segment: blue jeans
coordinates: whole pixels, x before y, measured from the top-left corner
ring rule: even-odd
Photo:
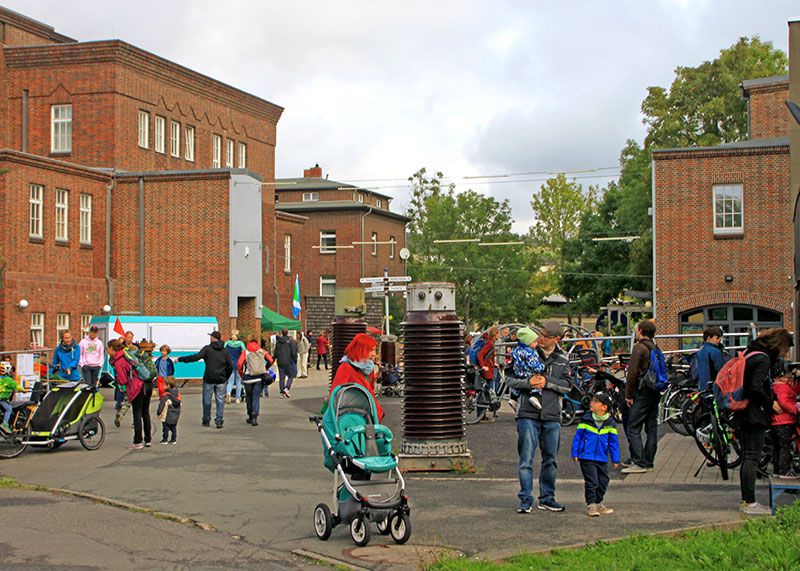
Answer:
[[[542,458],[539,479],[539,495],[538,499],[540,503],[555,500],[557,465],[556,459],[560,444],[560,424],[557,420],[544,422],[539,420],[521,418],[517,420],[520,490],[518,494],[521,503],[530,507],[533,503],[532,489],[533,485],[533,463],[537,445],[540,449]]]
[[[116,382],[115,383],[114,397],[115,403],[115,410],[120,411],[124,402],[126,396],[126,392],[120,389]]]
[[[209,423],[211,419],[211,405],[212,393],[216,402],[216,412],[215,423],[219,425],[223,424],[223,417],[226,389],[226,383],[221,383],[213,384],[204,382],[203,387],[202,403],[203,409],[203,415],[202,419],[203,423]]]
[[[4,400],[0,400],[0,408],[3,412],[3,423],[8,423],[11,417],[12,411],[12,407],[9,402]]]
[[[260,413],[260,399],[262,391],[262,381],[256,381],[249,383],[245,383],[246,408],[248,416],[258,416]]]
[[[279,386],[280,392],[287,391],[291,389],[293,378],[290,373],[292,372],[290,367],[285,368],[278,366],[279,376]]]
[[[235,398],[241,399],[243,391],[242,386],[242,380],[237,370],[234,370],[229,379],[227,383],[226,389],[226,393],[230,395],[235,383],[236,387],[236,393]]]

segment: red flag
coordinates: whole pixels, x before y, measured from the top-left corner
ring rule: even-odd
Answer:
[[[126,333],[118,317],[116,320],[113,330],[117,333],[122,337],[124,337]]]

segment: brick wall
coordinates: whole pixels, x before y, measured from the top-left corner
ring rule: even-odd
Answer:
[[[760,88],[753,88],[748,91],[749,101],[750,129],[749,138],[754,139],[784,137],[788,135],[789,129],[790,114],[784,102],[789,98],[789,88],[788,81],[773,85]]]
[[[76,333],[79,329],[81,314],[99,314],[108,300],[104,276],[105,252],[105,195],[110,176],[70,165],[26,155],[0,152],[0,170],[7,169],[6,174],[0,174],[0,211],[4,214],[3,235],[0,251],[5,266],[4,297],[0,327],[0,346],[9,350],[25,348],[29,345],[30,313],[45,313],[45,342],[51,347],[56,338],[56,313],[70,313],[70,326]],[[43,240],[29,238],[29,186],[32,182],[43,186]],[[68,242],[55,244],[55,189],[69,189],[68,218]],[[81,245],[79,238],[80,197],[82,193],[92,195],[92,245]],[[16,307],[20,299],[28,299],[29,307],[22,311]]]
[[[52,27],[37,21],[28,18],[20,14],[0,6],[0,26],[4,29],[1,44],[13,46],[24,45],[36,45],[69,42],[74,40],[55,32]]]
[[[789,161],[788,146],[757,149],[725,150],[654,153],[656,190],[656,271],[658,327],[660,333],[678,333],[680,312],[704,305],[734,303],[762,306],[782,313],[786,327],[792,327],[792,209],[788,177]],[[743,184],[744,235],[725,239],[713,235],[712,186],[716,184]],[[726,283],[725,274],[733,275],[733,283]]]
[[[277,212],[277,231],[272,262],[274,270],[266,278],[267,286],[273,293],[272,297],[273,303],[268,306],[280,314],[291,318],[293,314],[293,302],[295,275],[300,275],[301,295],[313,288],[313,284],[306,283],[307,271],[305,260],[308,254],[305,248],[304,231],[307,218],[290,214]],[[287,235],[291,237],[290,270],[285,272],[285,238]],[[274,292],[277,287],[277,302],[275,302]],[[301,311],[301,319],[304,312]]]
[[[335,297],[305,296],[304,301],[306,311],[305,320],[305,330],[311,330],[318,334],[321,331],[326,330],[330,332],[332,323],[335,317]],[[366,299],[367,307],[367,313],[365,320],[368,325],[380,328],[385,311],[383,298],[375,298],[367,295]]]

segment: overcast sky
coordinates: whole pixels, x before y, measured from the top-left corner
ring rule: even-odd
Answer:
[[[407,203],[407,188],[393,188],[422,166],[453,177],[614,167],[626,138],[644,138],[639,109],[648,85],[670,85],[677,65],[693,66],[712,58],[742,36],[758,35],[787,50],[787,19],[800,17],[798,0],[663,0],[641,1],[361,0],[314,1],[198,0],[194,1],[40,0],[0,0],[0,4],[56,27],[56,31],[80,40],[121,39],[285,107],[278,129],[276,170],[279,177],[302,176],[302,170],[318,162],[332,179],[368,185],[396,197],[393,208],[401,211]],[[534,176],[515,177],[528,182],[455,181],[460,189],[471,188],[511,201],[517,231],[525,231],[532,218],[529,195],[539,187]],[[580,178],[582,183],[605,183],[608,179]]]

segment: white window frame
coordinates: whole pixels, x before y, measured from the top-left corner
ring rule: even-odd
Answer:
[[[212,168],[221,168],[221,149],[222,139],[220,135],[212,135]]]
[[[31,347],[35,348],[40,347],[44,347],[44,333],[45,313],[31,313],[30,332],[30,339]]]
[[[744,211],[743,188],[743,184],[721,184],[712,186],[712,215],[713,233],[716,235],[734,235],[743,234],[744,230]],[[736,225],[735,222],[738,215],[740,224]],[[738,196],[730,196],[731,193],[738,194]],[[739,207],[737,212],[737,202]]]
[[[43,238],[43,204],[44,186],[31,183],[29,186],[29,237],[36,238]]]
[[[372,232],[371,235],[371,243],[372,241],[371,250],[372,256],[377,256],[377,249],[378,236],[377,232]]]
[[[247,144],[240,142],[238,145],[238,150],[239,154],[238,159],[238,168],[243,168],[241,169],[247,168]]]
[[[185,160],[194,162],[195,152],[195,127],[187,125],[185,127]]]
[[[93,197],[91,194],[81,193],[79,206],[80,208],[79,224],[80,228],[79,233],[80,234],[79,238],[81,244],[91,245],[92,241],[92,207]]]
[[[364,202],[364,195],[360,193],[357,194],[357,199],[358,203],[363,204]]]
[[[319,247],[320,254],[336,254],[336,230],[320,230],[320,238]],[[333,241],[333,244],[325,243],[330,241],[331,237]]]
[[[138,144],[140,148],[149,149],[149,141],[150,115],[148,111],[143,110],[139,110],[138,119]]]
[[[335,297],[336,281],[336,277],[324,276],[320,276],[320,297]],[[333,293],[326,293],[326,288],[330,288],[332,286],[333,288]]]
[[[65,242],[69,239],[68,225],[69,211],[69,191],[65,189],[55,189],[55,237],[56,241]]]
[[[233,168],[234,164],[234,141],[231,139],[226,139],[226,157],[225,164],[227,168]]]
[[[166,154],[166,118],[162,116],[156,115],[154,124],[155,134],[155,138],[154,145],[155,151],[162,154]]]
[[[51,153],[70,153],[72,149],[71,145],[72,139],[72,104],[51,105]]]
[[[81,326],[81,338],[88,336],[92,314],[80,314]]]
[[[378,208],[382,208],[382,201],[380,198],[376,198],[376,207]]]
[[[292,240],[292,236],[286,233],[284,240],[284,272],[289,273],[291,272],[291,256]]]
[[[180,158],[180,151],[181,147],[180,143],[181,135],[181,123],[174,121],[170,121],[170,152],[171,156],[176,158]]]
[[[308,193],[303,193],[302,201],[305,202],[314,202],[319,201],[319,193],[317,192],[306,192]]]
[[[60,342],[62,332],[70,330],[70,313],[56,313],[56,328],[57,342]]]
[[[395,255],[396,239],[394,236],[390,236],[389,243],[390,241],[389,248],[389,259],[394,259]]]

